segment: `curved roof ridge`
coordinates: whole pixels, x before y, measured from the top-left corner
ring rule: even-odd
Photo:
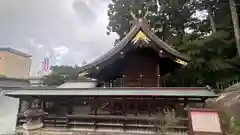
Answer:
[[[174,55],[179,58],[183,59],[187,61],[190,61],[190,58],[188,56],[181,53],[173,48],[165,42],[158,37],[157,37],[155,33],[153,33],[148,27],[147,28],[148,24],[144,23],[141,28],[142,28],[142,29],[146,34],[146,35],[150,36],[148,37],[157,43],[157,45],[158,45],[166,51]]]
[[[116,54],[121,50],[132,40],[139,30],[142,30],[149,38],[157,43],[157,45],[169,53],[179,58],[184,60],[189,61],[190,59],[189,57],[182,54],[170,46],[159,38],[151,31],[148,29],[150,28],[149,25],[145,19],[137,19],[139,20],[135,20],[135,22],[133,26],[125,37],[119,42],[111,49],[103,55],[98,58],[90,63],[82,67],[81,68],[79,72],[81,72],[80,73],[85,71],[88,69],[98,65],[103,62],[107,60]]]
[[[123,48],[125,47],[124,44],[126,44],[133,38],[136,33],[137,35],[138,30],[140,29],[140,25],[134,25],[132,28],[125,37],[116,44],[113,48],[106,52],[106,53],[95,60],[91,62],[92,63],[86,65],[82,67],[83,68],[79,70],[82,70],[78,72],[81,72],[93,66],[95,66],[102,62],[111,57]]]

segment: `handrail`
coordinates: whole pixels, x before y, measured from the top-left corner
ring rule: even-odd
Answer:
[[[157,117],[147,117],[131,116],[117,116],[111,115],[113,116],[109,115],[77,115],[67,114],[67,117],[70,118],[87,118],[91,119],[89,118],[98,119],[114,119],[129,120],[159,120],[159,121],[164,119],[160,119]],[[189,119],[185,118],[177,118],[178,120],[182,121],[186,121]]]

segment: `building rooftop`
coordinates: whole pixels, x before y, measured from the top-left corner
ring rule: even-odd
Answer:
[[[67,82],[57,87],[60,88],[83,88],[87,86],[91,88],[91,87],[95,87],[97,85],[96,81],[92,81],[88,80],[90,81],[85,80],[87,81],[75,82]],[[86,85],[86,83],[92,84],[90,85]]]
[[[25,57],[33,57],[31,55],[20,51],[14,49],[9,47],[3,47],[5,48],[0,48],[0,51],[5,51],[16,54],[17,55],[19,55]]]
[[[30,80],[21,78],[7,77],[0,77],[0,81],[4,80],[13,81],[19,81],[30,82],[28,81]]]
[[[150,96],[150,97],[154,96],[161,97],[208,97],[208,98],[212,97],[216,97],[215,93],[205,88],[167,88],[161,87],[163,88],[81,88],[59,88],[31,89],[26,89],[20,88],[22,89],[11,92],[5,94],[10,97],[29,96],[142,96],[146,97]]]
[[[118,59],[114,57],[118,57],[121,52],[123,55],[123,50],[125,51],[124,54],[125,53],[131,49],[137,39],[141,38],[142,35],[146,37],[142,38],[149,40],[145,42],[148,42],[153,41],[154,43],[148,45],[148,47],[153,48],[158,48],[158,50],[175,57],[176,58],[170,58],[172,59],[176,62],[182,65],[186,65],[189,60],[190,62],[190,58],[188,55],[184,54],[181,53],[176,50],[170,45],[169,45],[165,42],[156,36],[153,31],[150,30],[150,27],[147,20],[145,19],[138,19],[137,21],[136,19],[131,29],[125,37],[119,42],[110,50],[102,56],[98,58],[92,62],[80,68],[79,73],[80,74],[85,74],[87,76],[99,68],[99,64],[101,68],[106,66],[110,63],[106,61],[111,61],[111,59]],[[135,42],[133,43],[129,44],[131,43],[129,42]]]

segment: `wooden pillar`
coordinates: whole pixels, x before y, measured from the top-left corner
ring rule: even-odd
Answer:
[[[150,117],[151,115],[151,100],[148,100],[147,102],[148,114]]]
[[[96,106],[97,102],[96,104],[97,99],[96,101],[97,97],[94,97],[93,101],[94,99],[93,103],[94,101],[94,114],[96,117],[97,113],[97,104]],[[94,119],[94,130],[98,129],[97,128],[97,121],[95,117]]]
[[[152,103],[154,110],[154,112],[156,108],[156,104],[155,97],[152,97],[152,101],[153,105]]]
[[[135,116],[138,116],[138,106],[137,102],[134,102],[135,107],[134,107],[136,111],[135,114]]]
[[[45,108],[44,104],[44,100],[41,99],[40,104],[41,109],[44,110]]]
[[[160,67],[158,63],[157,68],[157,87],[160,87],[160,81],[161,77],[160,72]]]
[[[46,108],[46,101],[43,101],[43,109],[45,112]]]
[[[142,74],[138,77],[140,77],[140,87],[143,87],[143,75]]]
[[[122,107],[123,109],[123,116],[126,116],[126,98],[124,97],[122,97],[123,101]]]
[[[113,101],[115,100],[113,100],[109,102],[109,106],[110,106],[109,110],[111,115],[113,114]]]
[[[96,102],[97,97],[94,97],[93,101],[94,103],[94,115],[97,115],[97,100]]]
[[[18,112],[19,113],[24,112],[24,110],[22,108],[22,99],[20,97],[19,99]]]
[[[160,75],[157,75],[157,87],[160,87]]]
[[[123,116],[127,117],[126,116],[126,98],[124,97],[122,97],[123,101],[122,108],[123,106]],[[126,120],[124,120],[123,125],[123,130],[126,131]]]
[[[113,86],[112,82],[114,81],[110,80],[109,83],[110,85],[108,86],[112,87]]]
[[[201,107],[205,108],[206,106],[206,102],[207,98],[202,98],[203,104],[203,106]]]
[[[124,79],[125,81],[125,75],[123,73],[122,78],[122,87],[125,87],[125,83],[124,85],[125,82]]]
[[[158,132],[158,126],[157,128],[158,120],[155,119],[154,121],[153,119],[154,127],[155,132]],[[153,102],[152,100],[153,103],[154,109],[156,112],[156,104],[155,97],[153,97]],[[158,110],[157,109],[157,111],[158,111]]]
[[[185,108],[188,104],[188,98],[184,98],[184,106]]]
[[[189,110],[188,105],[188,101],[189,103],[188,98],[184,98],[184,116],[187,116],[188,114],[188,108]]]
[[[30,104],[29,100],[25,99],[27,100],[24,100],[20,98],[19,105],[19,111],[17,112],[21,113],[25,111],[30,108]]]
[[[122,76],[121,81],[120,87],[124,87],[124,78]]]

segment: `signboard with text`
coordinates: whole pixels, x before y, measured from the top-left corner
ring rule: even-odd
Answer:
[[[189,135],[222,135],[222,133],[220,121],[219,115],[217,111],[216,110],[204,109],[189,109],[189,128],[190,130]]]

